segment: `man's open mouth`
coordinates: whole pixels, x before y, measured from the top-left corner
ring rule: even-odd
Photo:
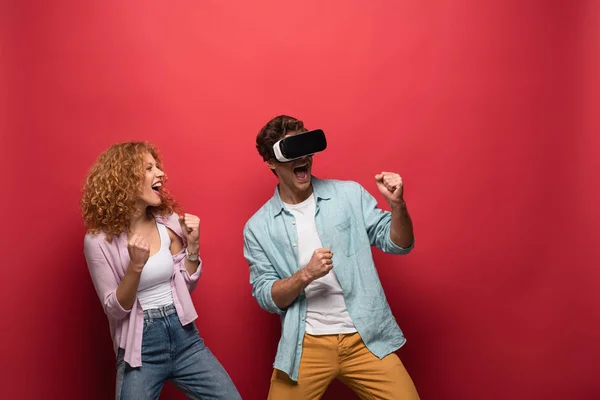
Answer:
[[[293,171],[295,175],[298,180],[304,180],[308,177],[309,163],[305,163],[294,168]]]

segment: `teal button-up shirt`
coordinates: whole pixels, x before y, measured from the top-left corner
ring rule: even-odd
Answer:
[[[389,307],[372,258],[371,245],[387,253],[406,254],[413,248],[414,243],[408,248],[401,248],[390,240],[391,213],[377,208],[377,201],[360,184],[350,181],[322,180],[312,177],[313,192],[316,200],[315,222],[322,246],[332,250],[334,269],[342,289],[349,314],[366,347],[377,357],[382,358],[401,347],[406,341]],[[307,302],[303,292],[286,310],[280,309],[273,301],[271,289],[275,281],[290,277],[299,270],[297,248],[297,233],[294,216],[286,209],[276,187],[274,196],[255,213],[244,227],[244,255],[249,264],[252,293],[262,309],[281,315],[282,331],[273,368],[286,372],[292,380],[297,381],[305,329]]]

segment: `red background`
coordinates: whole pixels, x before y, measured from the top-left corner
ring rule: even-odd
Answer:
[[[596,1],[441,1],[264,1],[92,2],[68,1],[4,1],[0,6],[1,82],[0,112],[3,234],[2,304],[1,399],[105,399],[113,397],[114,361],[107,322],[95,293],[82,254],[83,228],[78,206],[81,185],[88,168],[100,152],[116,141],[149,139],[162,150],[172,192],[188,212],[199,214],[202,221],[201,249],[205,271],[194,297],[201,334],[232,376],[244,399],[265,399],[279,332],[277,317],[262,311],[251,297],[241,235],[243,224],[272,194],[276,181],[254,150],[255,134],[268,119],[283,112],[304,120],[309,128],[324,128],[330,147],[314,159],[317,177],[357,180],[380,200],[372,176],[383,169],[402,173],[417,238],[415,252],[403,258],[376,253],[375,258],[390,304],[409,341],[399,352],[424,399],[595,399],[600,398],[598,284],[598,171],[600,80],[600,9]],[[342,384],[334,383],[323,398],[353,398]],[[164,399],[184,398],[167,386]]]

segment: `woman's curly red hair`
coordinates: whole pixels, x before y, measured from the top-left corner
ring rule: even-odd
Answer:
[[[92,233],[104,232],[110,242],[113,235],[117,235],[127,230],[130,223],[130,217],[136,210],[136,200],[142,189],[142,184],[145,174],[145,157],[148,152],[155,158],[158,168],[163,169],[160,155],[155,147],[147,142],[127,142],[113,145],[101,154],[91,168],[86,178],[82,192],[81,207],[84,223],[88,231]],[[176,203],[170,196],[164,184],[166,180],[165,174],[161,191],[162,204],[157,207],[148,207],[147,212],[152,215],[167,215],[177,211],[178,207]]]

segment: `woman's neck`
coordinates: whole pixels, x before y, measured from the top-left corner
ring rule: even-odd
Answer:
[[[148,225],[154,222],[154,218],[145,211],[139,211],[130,217],[130,222],[129,227],[130,231],[137,231],[144,230],[143,227]]]

